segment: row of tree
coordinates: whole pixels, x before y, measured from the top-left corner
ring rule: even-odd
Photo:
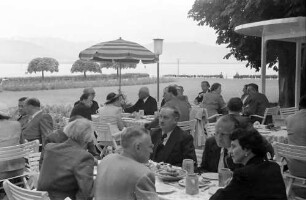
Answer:
[[[136,68],[136,64],[122,64],[116,62],[110,63],[102,63],[90,61],[82,60],[78,60],[73,63],[73,64],[71,68],[71,73],[75,73],[78,72],[83,73],[85,78],[86,78],[86,72],[102,73],[102,68],[113,68],[117,70],[117,74],[120,67],[122,68],[120,69],[131,68]],[[56,59],[47,57],[42,57],[44,58],[35,58],[29,62],[27,70],[27,72],[31,74],[32,73],[41,72],[42,74],[42,79],[44,79],[44,72],[51,72],[51,73],[60,71],[58,69],[59,63]]]

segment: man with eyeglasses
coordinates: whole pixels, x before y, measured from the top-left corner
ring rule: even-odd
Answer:
[[[92,102],[92,104],[90,108],[91,114],[91,115],[96,114],[97,114],[99,107],[98,103],[94,100],[95,96],[95,91],[94,89],[90,87],[91,88],[86,88],[83,90],[83,94],[89,94],[89,100],[93,101]],[[78,101],[74,103],[74,107],[75,106],[81,102],[79,101]]]
[[[234,164],[232,158],[228,155],[228,150],[231,144],[230,135],[235,128],[244,128],[244,124],[240,125],[238,121],[234,117],[230,115],[225,115],[218,119],[215,126],[215,132],[216,130],[215,136],[211,137],[206,140],[205,147],[202,158],[202,162],[199,171],[202,172],[218,172],[219,169],[224,168],[228,168],[233,170],[241,165]]]

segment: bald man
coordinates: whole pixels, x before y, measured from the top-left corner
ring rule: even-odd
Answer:
[[[139,98],[137,102],[132,106],[125,109],[124,111],[128,113],[138,112],[140,110],[144,110],[144,114],[147,115],[154,115],[154,112],[157,111],[157,102],[154,98],[150,96],[148,87],[141,87],[138,94]]]

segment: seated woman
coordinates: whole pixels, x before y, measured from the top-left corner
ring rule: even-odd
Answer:
[[[103,125],[106,126],[108,122],[109,124],[113,125],[113,130],[111,130],[112,134],[115,133],[120,133],[121,130],[123,130],[124,126],[122,119],[122,108],[121,106],[122,96],[121,94],[109,93],[107,96],[107,100],[104,106],[99,109],[100,119]],[[98,133],[97,141],[112,141],[112,139],[108,133],[101,135]],[[116,134],[118,135],[113,135],[114,139],[120,137],[120,134]]]
[[[8,107],[4,104],[0,103],[0,147],[6,147],[20,144],[21,140],[21,127],[20,122],[8,120],[10,119],[8,111]],[[25,162],[24,158],[17,158],[19,159],[15,159],[7,161],[0,161],[0,180],[2,179],[6,179],[12,177],[17,176],[22,174],[25,167]]]
[[[270,199],[277,200],[287,200],[284,182],[280,170],[280,166],[274,162],[268,161],[266,157],[267,151],[267,145],[263,138],[256,129],[252,128],[247,129],[238,129],[234,130],[230,137],[231,141],[231,148],[230,153],[233,159],[234,163],[239,163],[245,166],[234,170],[233,177],[229,184],[224,188],[217,191],[209,200],[219,200],[223,199],[232,200],[251,200],[249,199],[264,200]]]
[[[211,91],[203,95],[203,100],[201,106],[202,107],[207,109],[208,117],[210,117],[216,114],[223,114],[227,113],[227,109],[226,104],[221,94],[221,84],[219,83],[214,83],[211,87]],[[209,122],[213,122],[216,120],[213,120]]]
[[[93,180],[94,158],[90,153],[86,151],[88,143],[92,141],[93,137],[93,131],[90,120],[84,119],[77,119],[71,122],[63,129],[68,138],[64,143],[50,143],[45,146],[45,150],[44,159],[40,173],[37,190],[48,192],[51,200],[62,200],[69,196],[72,200],[78,199],[86,200],[92,198],[93,194],[93,186],[94,182]]]

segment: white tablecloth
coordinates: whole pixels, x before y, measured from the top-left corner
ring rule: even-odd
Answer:
[[[166,194],[159,194],[159,198],[162,200],[207,200],[212,196],[210,193],[211,190],[216,188],[214,188],[206,189],[206,190],[199,188],[199,193],[195,195],[192,195],[186,194],[185,189],[185,187],[180,186],[177,182],[173,182],[166,185],[166,187],[172,187],[174,191],[174,192]],[[161,186],[164,184],[157,176],[156,179],[156,185]],[[218,181],[212,181],[212,184],[218,185]]]
[[[149,121],[149,119],[143,119],[127,118],[123,117],[122,119],[124,123],[124,124],[126,127],[135,126],[144,126],[144,124],[149,123],[152,121],[151,117]]]
[[[271,130],[267,129],[260,128],[258,129],[257,129],[259,133],[267,139],[270,143],[277,142],[283,143],[287,144],[288,142],[288,134],[287,130],[283,129],[276,131]]]

